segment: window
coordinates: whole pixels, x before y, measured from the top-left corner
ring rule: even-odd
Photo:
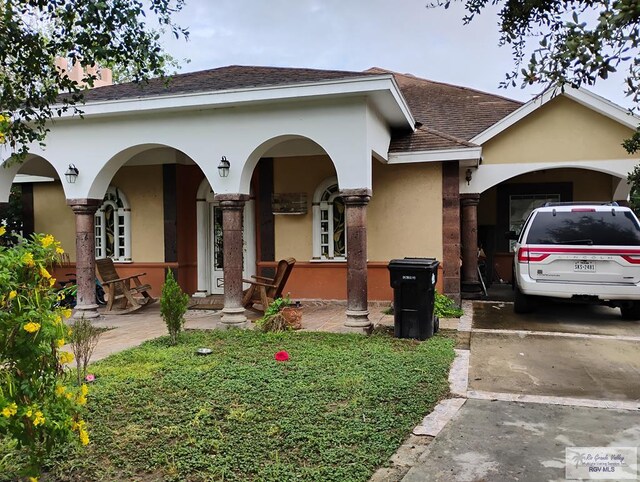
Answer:
[[[509,195],[509,230],[517,233],[521,233],[525,222],[533,210],[543,205],[547,202],[560,202],[560,194],[527,194],[525,195]],[[509,247],[511,252],[514,251],[516,242],[512,240]]]
[[[339,195],[337,180],[334,176],[320,184],[315,193],[313,201],[313,258],[324,260],[346,260],[346,226],[345,205],[343,200]]]
[[[97,259],[109,257],[116,261],[124,262],[131,261],[130,244],[130,207],[122,191],[114,187],[109,187],[102,203],[95,216],[95,254]]]

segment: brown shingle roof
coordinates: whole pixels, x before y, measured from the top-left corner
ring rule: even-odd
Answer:
[[[152,79],[147,84],[126,83],[95,88],[85,92],[85,100],[92,101],[116,100],[127,98],[136,98],[189,93],[222,91],[226,90],[279,85],[283,85],[371,76],[380,74],[371,72],[360,72],[298,68],[263,67],[245,66],[229,66],[220,68],[174,75],[167,84],[165,80],[160,78]]]
[[[431,129],[425,126],[419,126],[416,131],[403,134],[395,133],[392,138],[389,150],[391,152],[421,151],[437,149],[452,149],[468,147],[475,147],[475,145],[463,139],[456,138],[447,134]]]
[[[433,131],[446,134],[457,140],[468,141],[521,106],[521,102],[469,88],[427,80],[378,68],[372,68],[365,72],[378,74],[387,73],[393,74],[416,120]],[[408,142],[394,138],[392,142],[392,150],[402,150],[409,144],[414,151],[416,146],[441,149],[451,147],[444,140],[440,146],[434,138],[427,142],[423,141],[424,134],[419,130],[412,134],[420,139]]]

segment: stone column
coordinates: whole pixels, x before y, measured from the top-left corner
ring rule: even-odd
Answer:
[[[462,210],[462,226],[461,230],[462,246],[462,292],[477,292],[481,290],[478,274],[478,248],[477,225],[477,207],[479,203],[480,195],[476,193],[460,195]]]
[[[223,219],[223,252],[224,294],[224,305],[222,319],[223,326],[245,328],[247,321],[242,304],[243,290],[243,213],[245,202],[249,199],[249,195],[239,194],[219,194],[214,197],[220,203]]]
[[[76,229],[76,265],[77,299],[74,316],[76,318],[94,318],[98,316],[96,299],[95,248],[95,214],[102,201],[98,199],[88,199],[68,199],[67,203],[75,213]]]
[[[368,318],[367,293],[367,224],[366,220],[367,206],[371,197],[371,190],[364,189],[346,189],[341,191],[341,195],[344,201],[346,209],[346,234],[347,256],[347,305],[345,326],[352,331],[366,333],[370,332],[372,325]]]
[[[460,288],[460,204],[459,181],[459,163],[455,161],[442,162],[442,183],[443,211],[442,218],[443,250],[442,269],[443,293],[453,299],[459,305],[461,301]]]

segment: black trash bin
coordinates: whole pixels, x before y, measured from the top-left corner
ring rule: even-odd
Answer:
[[[412,338],[422,340],[430,338],[439,329],[439,321],[434,314],[435,288],[439,263],[435,258],[406,258],[391,260],[388,266],[390,273],[390,283],[394,291],[394,333],[397,338]]]

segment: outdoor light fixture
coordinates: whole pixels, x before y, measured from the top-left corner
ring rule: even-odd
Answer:
[[[468,185],[469,185],[472,179],[472,171],[470,168],[466,170],[465,180],[466,180]]]
[[[222,156],[221,160],[219,166],[218,164],[219,175],[224,178],[228,177],[230,167],[230,163],[227,159],[226,156]]]
[[[79,172],[78,168],[73,164],[69,164],[68,170],[65,172],[65,176],[68,183],[75,183],[78,176]]]

